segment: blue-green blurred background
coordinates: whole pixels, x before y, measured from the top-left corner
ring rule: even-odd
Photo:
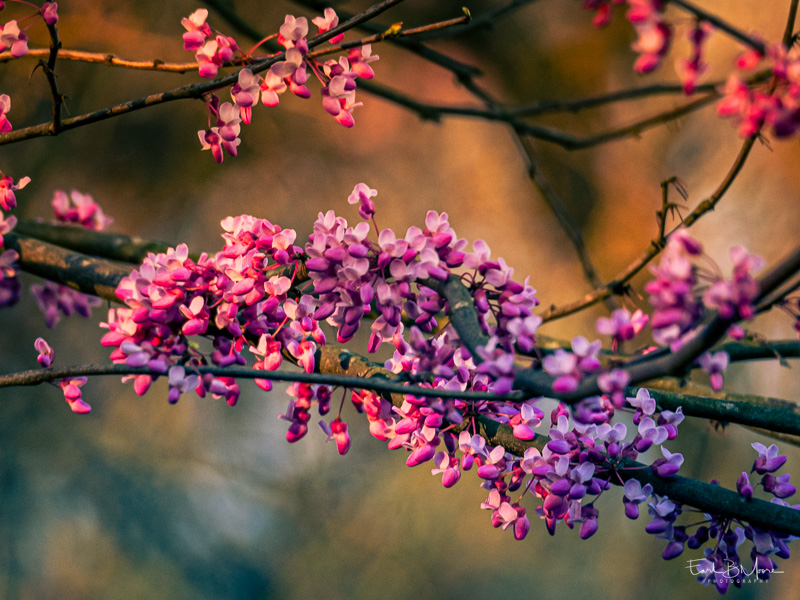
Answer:
[[[622,516],[620,494],[614,489],[600,500],[600,530],[587,542],[562,526],[552,539],[536,519],[525,542],[491,527],[476,476],[467,473],[456,487],[445,491],[426,465],[408,470],[404,456],[368,436],[364,419],[346,410],[355,443],[345,458],[315,430],[294,447],[284,443],[286,395],[245,385],[238,406],[188,396],[170,407],[161,381],[142,399],[116,380],[96,378],[83,388],[93,413],[74,416],[54,387],[3,390],[0,398],[0,597],[40,599],[227,598],[638,598],[713,597],[715,593],[696,584],[685,566],[690,552],[666,564],[660,557],[662,544]],[[447,211],[459,236],[483,239],[538,290],[543,306],[571,301],[589,290],[567,238],[530,182],[511,134],[502,124],[463,119],[425,122],[406,110],[362,92],[353,130],[342,129],[323,111],[316,86],[310,101],[284,95],[279,108],[256,107],[251,125],[243,127],[239,156],[218,165],[199,147],[196,131],[206,126],[205,106],[199,101],[170,103],[44,139],[0,148],[0,169],[33,182],[18,195],[20,218],[47,217],[55,188],[90,193],[115,220],[112,231],[189,244],[192,251],[219,249],[219,220],[229,215],[251,213],[307,235],[318,212],[331,209],[356,220],[345,198],[361,180],[378,190],[378,223],[399,231],[423,222],[427,209]],[[687,184],[691,208],[720,182],[741,144],[733,127],[707,109],[656,130],[592,150],[570,153],[547,144],[535,144],[541,166],[580,226],[605,281],[638,256],[656,232],[654,213],[661,205],[659,181],[676,174]],[[633,74],[632,31],[620,11],[607,31],[597,31],[578,1],[534,1],[487,28],[433,42],[432,47],[482,69],[481,84],[508,103],[574,97],[676,78],[672,63],[689,52],[682,32],[660,72],[644,79]],[[739,242],[773,263],[796,242],[800,222],[797,142],[760,144],[725,200],[693,229],[725,271],[728,246]],[[64,48],[114,53],[124,58],[192,62],[192,54],[182,51],[180,20],[201,5],[189,2],[75,0],[61,3],[59,28]],[[72,317],[48,332],[26,288],[21,305],[0,314],[2,372],[35,367],[34,338],[47,336],[61,365],[107,361],[107,351],[99,345],[104,308],[89,322]],[[61,61],[57,73],[72,116],[195,81],[197,76],[132,71]],[[685,453],[684,474],[706,480],[716,476],[729,488],[754,459],[750,441],[770,441],[736,425],[719,432],[706,421],[686,422],[670,448]],[[475,102],[450,74],[394,45],[377,45],[376,81],[427,102],[458,104]],[[34,59],[0,64],[0,92],[12,95],[11,121],[17,129],[49,119],[49,92]],[[578,134],[602,131],[682,103],[680,97],[661,97],[537,121]],[[772,363],[729,370],[731,389],[793,399],[798,395],[797,371]],[[789,2],[703,2],[743,28],[777,40]],[[411,27],[461,15],[461,2],[409,0],[377,20]],[[768,582],[729,592],[735,598],[794,598],[800,585],[800,565],[792,559]],[[236,1],[238,14],[264,32],[275,32],[286,13],[315,15],[289,2]],[[547,326],[541,332],[564,338],[591,333],[602,306]],[[719,34],[709,42],[710,79],[724,77],[738,49]],[[753,326],[770,339],[793,337],[790,320],[768,315]],[[468,5],[475,17],[507,3],[476,0]],[[8,2],[2,21],[27,15],[27,9]],[[237,32],[212,10],[209,23],[230,35]],[[32,48],[46,43],[41,24],[30,29]],[[794,467],[800,459],[797,449],[782,445]],[[692,22],[672,8],[669,12],[683,28]],[[368,2],[339,3],[353,13]]]

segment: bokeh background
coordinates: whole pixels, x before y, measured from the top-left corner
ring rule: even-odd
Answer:
[[[347,412],[355,443],[344,459],[315,430],[293,447],[283,440],[286,396],[246,385],[237,407],[189,396],[169,407],[162,381],[141,399],[115,379],[94,378],[83,390],[94,411],[88,416],[72,415],[58,390],[48,387],[2,390],[0,408],[0,598],[209,598],[532,598],[536,597],[707,598],[716,594],[696,584],[685,567],[689,552],[667,564],[660,557],[663,543],[644,534],[645,520],[627,521],[616,490],[600,501],[600,530],[587,542],[562,526],[552,539],[536,520],[525,542],[490,527],[477,477],[468,473],[454,489],[444,490],[426,466],[406,469],[403,456],[369,437],[360,417]],[[400,231],[423,223],[426,210],[447,211],[459,236],[484,240],[524,278],[529,275],[544,306],[571,301],[589,290],[565,233],[528,179],[523,161],[506,126],[474,119],[423,121],[406,109],[362,92],[353,130],[341,128],[322,109],[316,87],[309,101],[285,95],[277,109],[256,108],[251,126],[244,127],[238,156],[218,165],[199,147],[196,131],[206,126],[205,106],[197,100],[167,104],[47,138],[0,148],[0,167],[7,175],[32,177],[32,183],[18,195],[20,218],[48,217],[54,189],[76,189],[92,195],[115,220],[113,231],[187,244],[194,251],[215,251],[221,246],[219,221],[229,215],[251,213],[307,235],[318,212],[330,209],[356,220],[345,198],[361,180],[378,190],[379,224]],[[655,211],[660,207],[660,181],[677,174],[689,190],[686,213],[721,181],[740,146],[735,129],[708,108],[655,130],[591,150],[569,152],[545,143],[535,143],[541,167],[579,225],[602,278],[608,280],[641,253],[656,232]],[[575,0],[533,1],[488,27],[430,42],[432,47],[481,69],[480,84],[509,104],[576,97],[658,81],[677,81],[672,63],[689,52],[682,32],[659,73],[643,78],[633,74],[632,31],[620,11],[605,32],[591,27],[591,15]],[[774,263],[796,243],[800,222],[797,142],[758,144],[738,180],[718,208],[693,229],[726,272],[730,244],[742,244]],[[191,62],[182,48],[180,20],[201,5],[190,2],[76,0],[60,3],[60,34],[65,48],[114,53],[123,58]],[[99,344],[104,307],[90,321],[71,317],[49,332],[26,288],[21,305],[0,314],[2,372],[35,367],[34,338],[47,336],[61,365],[106,361],[107,353]],[[195,81],[197,76],[142,72],[60,61],[59,82],[72,116]],[[731,485],[755,458],[749,442],[769,440],[735,425],[719,431],[703,420],[686,422],[671,448],[685,454],[684,475]],[[426,102],[476,105],[451,74],[392,44],[377,45],[376,81]],[[48,89],[33,59],[0,64],[0,92],[12,95],[11,121],[16,128],[48,120]],[[684,102],[680,97],[661,97],[535,121],[580,135],[603,131]],[[778,40],[789,1],[699,2],[739,26]],[[731,368],[730,389],[794,399],[798,392],[797,370],[773,363]],[[401,20],[407,28],[459,15],[462,2],[409,0],[377,20],[386,26]],[[316,16],[291,2],[235,1],[239,15],[264,32],[276,31],[286,13]],[[770,581],[730,591],[735,598],[791,598],[800,585],[800,564],[790,559]],[[591,332],[603,306],[547,325],[541,332],[566,339]],[[709,80],[724,77],[739,49],[720,34],[709,42]],[[790,320],[767,315],[752,327],[769,338],[793,337]],[[475,17],[507,3],[472,0],[468,5]],[[248,45],[213,9],[208,21]],[[2,21],[27,15],[27,9],[8,2]],[[32,48],[46,43],[41,24],[30,29]],[[367,7],[367,1],[337,3],[351,13]],[[683,27],[692,21],[669,9]],[[800,453],[786,445],[792,466]]]

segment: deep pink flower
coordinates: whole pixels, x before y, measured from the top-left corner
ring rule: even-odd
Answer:
[[[328,437],[328,441],[336,440],[337,450],[340,455],[345,455],[349,450],[351,443],[351,439],[348,430],[348,424],[337,417],[329,425],[323,420],[319,421],[319,425]]]
[[[58,383],[62,389],[65,399],[73,412],[80,414],[84,414],[91,411],[91,407],[81,399],[81,388],[87,381],[86,377],[75,377],[77,378],[63,379]]]
[[[313,18],[311,22],[317,26],[320,34],[325,33],[336,27],[339,23],[338,16],[333,8],[326,8],[324,11],[324,16]],[[330,38],[329,43],[334,44],[340,43],[345,38],[343,33]]]
[[[0,206],[6,210],[9,210],[17,206],[16,198],[14,192],[23,188],[31,181],[30,177],[24,177],[16,184],[14,184],[14,179],[9,176],[0,177]]]

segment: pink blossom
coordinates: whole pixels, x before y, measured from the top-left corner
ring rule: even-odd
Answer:
[[[369,188],[365,183],[360,183],[355,186],[353,191],[348,198],[348,204],[359,204],[359,214],[363,219],[367,220],[373,217],[375,213],[375,205],[372,199],[378,194],[377,190]]]
[[[325,33],[335,28],[339,23],[338,16],[333,8],[326,8],[324,11],[324,16],[313,18],[311,22],[317,26],[320,34]],[[329,41],[330,44],[339,44],[344,38],[344,34],[342,33],[332,37]]]
[[[239,49],[234,39],[228,36],[217,35],[215,39],[205,42],[196,52],[195,57],[199,65],[199,74],[203,77],[212,78],[217,76],[219,68],[232,59],[234,55]]]
[[[182,18],[181,23],[187,32],[183,34],[184,46],[184,50],[191,51],[199,50],[204,44],[206,39],[212,36],[212,32],[210,26],[205,22],[208,16],[208,9],[198,9],[191,14],[188,18]]]
[[[351,443],[351,439],[348,430],[348,424],[337,417],[329,425],[323,420],[319,421],[319,425],[328,437],[328,441],[336,440],[337,450],[340,455],[345,455],[349,450]]]
[[[379,59],[379,55],[372,55],[370,43],[363,46],[351,49],[347,57],[351,69],[360,77],[366,79],[370,79],[374,77],[374,70],[368,64]]]
[[[28,35],[23,31],[21,31],[16,20],[11,20],[4,27],[0,29],[0,52],[10,48],[11,55],[18,58],[27,54],[28,50]]]
[[[250,124],[251,116],[252,106],[258,103],[261,91],[261,80],[258,75],[254,75],[250,69],[243,69],[239,72],[238,81],[231,89],[231,96],[235,105],[239,107],[241,115],[241,120],[246,124]]]
[[[30,177],[24,177],[15,185],[13,178],[9,176],[0,177],[0,206],[6,210],[9,210],[17,206],[16,198],[14,192],[23,188],[31,181]]]
[[[694,93],[697,78],[707,70],[708,65],[702,58],[704,42],[710,35],[714,28],[708,23],[704,21],[698,21],[688,32],[688,38],[692,47],[692,54],[690,59],[681,59],[677,61],[676,68],[681,80],[685,94],[690,95]]]
[[[725,352],[719,352],[713,353],[709,352],[705,352],[698,360],[701,367],[709,376],[712,388],[716,391],[722,390],[723,384],[723,374],[727,368],[729,363],[729,355]]]
[[[65,399],[73,412],[80,414],[84,414],[91,411],[91,407],[81,399],[81,388],[87,381],[87,377],[77,377],[60,380],[59,384],[63,392]]]
[[[4,240],[3,236],[13,230],[17,223],[17,219],[15,215],[10,215],[6,217],[0,213],[0,246],[2,246]]]
[[[106,216],[101,208],[90,195],[82,193],[76,190],[72,190],[69,196],[61,190],[55,190],[51,204],[57,220],[63,223],[73,223],[78,224],[87,229],[101,231],[114,222],[112,218]]]
[[[288,49],[293,48],[299,43],[304,40],[308,33],[308,20],[304,17],[295,18],[294,16],[287,14],[284,22],[279,29],[279,34],[277,39],[278,43]]]
[[[53,2],[45,2],[41,9],[41,13],[43,18],[47,25],[55,25],[58,21],[57,7],[57,3]]]
[[[37,362],[44,368],[49,368],[54,360],[54,353],[52,349],[49,345],[43,338],[40,337],[35,340],[34,347],[38,351]]]
[[[11,98],[6,94],[0,95],[0,133],[8,132],[12,130],[12,126],[6,115],[11,110]]]
[[[85,318],[91,317],[91,309],[102,305],[102,299],[84,294],[66,286],[47,281],[42,284],[33,284],[30,288],[39,308],[45,316],[45,323],[48,328],[54,327],[60,321],[60,315],[69,316],[75,313]]]

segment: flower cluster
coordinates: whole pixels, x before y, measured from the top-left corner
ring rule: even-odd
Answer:
[[[738,72],[730,74],[723,91],[724,95],[717,106],[718,115],[731,118],[738,126],[739,134],[743,137],[754,135],[765,125],[769,126],[776,137],[783,138],[795,135],[800,128],[800,51],[796,48],[787,49],[781,44],[770,44],[763,55],[756,51],[750,51],[738,59],[736,64]],[[772,78],[769,84],[755,86],[749,83],[743,76],[765,66],[771,71]]]
[[[290,354],[308,370],[313,372],[316,343],[324,344],[325,339],[316,322],[308,317],[310,298],[297,301],[289,297],[292,271],[302,250],[293,245],[296,235],[293,230],[284,230],[266,220],[241,215],[223,220],[225,247],[214,258],[203,254],[196,261],[189,257],[188,249],[184,244],[163,254],[150,254],[141,267],[120,283],[116,293],[128,307],[110,311],[108,322],[103,325],[110,330],[102,339],[103,345],[115,348],[111,355],[113,361],[135,367],[146,367],[157,373],[169,373],[171,400],[176,402],[181,393],[193,388],[201,396],[210,393],[215,397],[224,397],[229,404],[236,404],[240,388],[232,378],[192,374],[192,368],[212,364],[218,367],[247,364],[242,352],[246,345],[257,358],[255,367],[274,371],[280,366],[282,351]],[[146,393],[154,375],[134,375],[134,390],[139,394]],[[209,338],[211,347],[204,352],[199,342]],[[269,389],[268,382],[261,382],[262,387]]]
[[[657,278],[646,284],[645,290],[654,309],[651,322],[654,340],[661,345],[670,345],[674,350],[679,347],[704,315],[706,309],[715,311],[722,317],[729,320],[750,319],[754,314],[754,303],[758,296],[758,284],[752,274],[763,266],[763,260],[740,247],[733,247],[730,254],[733,264],[732,278],[728,280],[717,274],[701,274],[697,261],[701,258],[709,259],[703,252],[702,245],[684,229],[680,229],[671,235],[658,265],[650,269]],[[702,279],[709,286],[701,296],[697,289]],[[719,273],[719,268],[712,263],[713,271]]]
[[[490,511],[492,526],[511,530],[516,539],[525,539],[535,514],[553,535],[560,521],[586,539],[598,530],[599,510],[595,502],[614,482],[624,486],[622,502],[626,516],[636,519],[644,503],[652,519],[646,530],[668,542],[662,556],[669,559],[716,536],[720,541],[707,559],[713,562],[736,547],[721,531],[730,525],[711,515],[714,524],[691,534],[675,521],[685,508],[635,480],[641,455],[657,448],[661,454],[649,467],[659,478],[675,477],[684,458],[663,445],[676,437],[683,411],[657,410],[656,402],[643,387],[633,398],[625,395],[630,376],[622,368],[603,367],[599,359],[600,343],[576,337],[570,351],[541,352],[535,336],[542,320],[532,313],[538,302],[528,282],[517,282],[503,259],[494,260],[486,243],[477,240],[470,251],[465,240],[458,238],[445,213],[428,212],[424,229],[411,226],[401,238],[390,229],[379,230],[375,221],[377,192],[361,182],[349,197],[363,220],[353,226],[332,211],[319,216],[304,248],[295,245],[296,232],[248,215],[222,220],[224,247],[215,256],[190,257],[186,245],[150,256],[116,290],[126,307],[110,311],[102,344],[112,348],[111,360],[142,371],[129,375],[137,394],[145,394],[155,377],[167,376],[171,403],[190,390],[235,404],[241,391],[235,378],[225,374],[224,367],[247,364],[246,348],[259,371],[275,371],[287,356],[309,374],[317,369],[316,349],[327,342],[322,321],[335,328],[339,342],[351,340],[368,314],[372,320],[369,351],[388,341],[395,350],[384,368],[416,387],[433,391],[485,393],[480,401],[408,392],[394,403],[370,390],[352,390],[350,399],[356,411],[366,416],[371,434],[392,449],[403,449],[408,467],[427,464],[446,488],[458,484],[464,472],[474,470],[488,496],[481,506]],[[733,249],[734,275],[729,282],[716,277],[702,296],[697,260],[703,255],[701,245],[681,229],[673,234],[650,287],[655,334],[672,343],[688,333],[707,307],[735,319],[748,317],[757,294],[752,273],[761,263],[741,249]],[[331,416],[332,385],[294,382],[288,386],[289,407],[278,417],[288,423],[286,440],[294,444],[308,433],[313,410],[323,417],[318,426],[342,455],[349,451],[351,440],[342,405]],[[561,402],[551,411],[546,439],[540,430],[546,419],[539,396],[510,402],[501,396],[515,390],[517,352],[527,354],[553,378],[555,394],[573,392],[585,376],[596,376],[603,395],[586,398],[571,408]],[[440,327],[441,314],[452,316],[444,287],[458,278],[469,292],[480,327],[488,342],[471,355],[451,323]],[[756,447],[760,454],[753,467],[764,490],[781,499],[795,492],[787,477],[772,475],[785,461],[773,448]],[[597,322],[598,330],[618,343],[636,337],[648,323],[647,315],[620,310]],[[783,551],[787,536],[745,527],[743,535],[757,541],[756,562]],[[525,451],[519,456],[477,434],[487,420],[508,428]],[[699,360],[717,388],[728,357],[723,353],[711,353]],[[80,399],[81,379],[58,382],[74,411],[89,410]],[[63,205],[61,212],[77,222],[89,222],[78,200],[74,208]],[[53,352],[40,343],[40,365],[49,367]],[[753,492],[745,474],[737,487],[744,496]],[[255,379],[261,390],[271,390],[271,380]],[[622,413],[632,416],[632,427],[616,418]]]
[[[91,408],[87,403],[82,400],[82,393],[80,388],[87,382],[87,377],[71,377],[60,380],[51,381],[51,384],[60,388],[68,405],[73,412],[80,414],[84,414],[90,412]],[[35,340],[34,347],[38,351],[37,361],[41,367],[47,369],[51,367],[55,357],[54,351],[44,339],[40,337]]]
[[[730,74],[726,83],[721,90],[723,97],[717,105],[717,115],[733,120],[743,138],[759,133],[763,126],[768,126],[777,138],[792,137],[800,131],[800,50],[795,47],[787,47],[782,43],[767,43],[760,49],[748,48],[735,62],[735,71]],[[610,21],[613,5],[626,3],[628,7],[626,16],[636,31],[637,38],[631,48],[639,54],[633,69],[639,73],[648,73],[658,68],[669,50],[674,34],[674,26],[665,19],[664,12],[667,2],[660,0],[584,0],[584,7],[595,11],[594,25],[603,27]],[[685,94],[694,94],[698,78],[709,68],[703,58],[705,45],[714,27],[698,16],[685,34],[690,46],[689,58],[679,58],[675,63]],[[754,38],[753,46],[762,41]]]
[[[239,143],[240,123],[249,124],[252,117],[252,108],[260,102],[269,107],[278,105],[280,95],[288,90],[301,98],[308,98],[312,95],[306,84],[312,74],[320,81],[323,108],[345,127],[353,127],[352,110],[361,104],[355,100],[356,80],[360,78],[369,79],[375,75],[370,63],[378,59],[378,55],[373,55],[369,44],[351,49],[347,55],[325,61],[318,61],[310,55],[308,42],[309,24],[307,18],[287,15],[277,34],[277,41],[284,49],[282,59],[273,63],[263,76],[243,67],[230,91],[232,102],[221,103],[218,97],[211,95],[206,100],[210,120],[216,124],[198,132],[203,151],[211,149],[215,161],[222,163],[223,149],[234,157]],[[214,32],[206,22],[208,10],[200,9],[181,21],[187,31],[183,35],[185,50],[196,52],[200,76],[216,78],[219,68],[237,56],[244,62],[250,62],[250,55],[258,46],[246,54],[241,51],[233,38]],[[312,20],[321,35],[338,26],[338,17],[333,9],[327,8],[322,16]],[[344,38],[342,33],[330,39],[330,43],[338,43]]]
[[[751,578],[767,580],[777,567],[776,558],[788,558],[790,554],[788,544],[795,538],[781,532],[767,530],[752,524],[736,521],[722,515],[704,514],[702,520],[693,517],[691,525],[677,525],[678,518],[685,510],[683,506],[666,498],[654,495],[648,506],[650,520],[645,531],[667,541],[663,554],[664,559],[671,559],[681,555],[686,545],[693,550],[703,548],[703,558],[689,561],[692,572],[703,585],[714,585],[719,593],[724,594],[730,586],[741,587],[744,580]],[[789,482],[790,474],[774,475],[786,461],[786,456],[780,455],[777,445],[767,447],[760,443],[752,443],[758,455],[749,473],[743,471],[736,483],[736,490],[746,501],[754,497],[755,489],[759,486],[772,498],[771,502],[784,506],[789,506],[785,499],[795,495],[796,487]],[[749,564],[741,556],[744,543],[750,543]],[[754,484],[750,480],[754,473],[761,476],[760,481]],[[791,508],[800,509],[800,504]]]
[[[68,316],[75,314],[88,318],[91,314],[91,309],[101,305],[101,299],[73,290],[67,286],[45,281],[44,283],[31,285],[31,290],[38,306],[44,315],[47,327],[52,328],[59,322],[61,315]],[[72,224],[95,231],[101,231],[114,221],[106,216],[91,196],[75,190],[71,191],[69,197],[63,190],[56,190],[51,203],[57,222],[65,224]]]
[[[3,248],[4,235],[12,231],[17,223],[17,218],[12,215],[7,217],[0,210],[0,264],[0,308],[12,306],[18,302],[20,298],[21,284],[18,275],[19,268],[17,264],[19,256],[16,251]],[[0,206],[7,211],[17,207],[15,192],[23,188],[30,182],[30,178],[26,176],[15,183],[13,178],[0,172]],[[10,101],[7,96],[3,94],[0,98],[0,109],[10,110]],[[11,126],[5,119],[4,123],[10,130]]]

